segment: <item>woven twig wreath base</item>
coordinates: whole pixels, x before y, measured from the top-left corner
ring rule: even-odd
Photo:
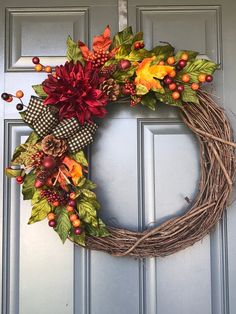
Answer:
[[[198,193],[191,208],[184,215],[173,218],[158,226],[141,232],[134,232],[129,230],[110,227],[109,229],[111,236],[103,238],[88,236],[86,243],[87,248],[106,252],[112,255],[119,256],[125,256],[127,255],[140,258],[164,256],[169,255],[192,245],[196,242],[200,240],[210,232],[222,216],[224,209],[227,207],[232,188],[235,172],[235,149],[236,145],[233,141],[233,135],[230,123],[225,114],[223,109],[217,106],[210,96],[202,91],[199,95],[200,105],[190,104],[186,104],[181,110],[181,115],[184,122],[193,132],[198,138],[200,145],[200,153],[201,169]]]

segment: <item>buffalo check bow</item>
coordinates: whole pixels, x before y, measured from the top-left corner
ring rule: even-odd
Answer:
[[[98,127],[97,124],[85,122],[85,123],[82,127],[76,118],[66,119],[59,121],[56,116],[54,111],[55,107],[49,106],[44,106],[42,99],[35,96],[31,96],[29,104],[25,112],[24,121],[29,124],[36,132],[41,137],[45,136],[49,134],[53,134],[56,138],[60,139],[64,139],[67,141],[68,147],[71,152],[75,152],[80,150],[88,145],[93,142],[93,137]]]

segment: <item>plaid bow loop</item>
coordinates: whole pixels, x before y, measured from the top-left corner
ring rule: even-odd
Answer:
[[[60,123],[56,116],[56,112],[48,106],[44,106],[43,100],[35,96],[31,96],[30,102],[26,111],[24,119],[26,123],[30,124],[37,133],[41,136],[45,136],[49,134],[53,134],[56,138],[63,139],[67,140],[68,147],[71,152],[75,152],[80,150],[88,145],[93,142],[93,137],[98,127],[95,123],[90,123],[86,122],[82,127],[76,118],[64,119]]]

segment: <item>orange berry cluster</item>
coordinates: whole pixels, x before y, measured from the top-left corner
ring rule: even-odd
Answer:
[[[100,67],[104,65],[109,58],[109,51],[105,51],[102,49],[100,49],[93,54],[91,53],[87,56],[86,61],[91,61],[94,67]]]
[[[73,191],[72,193],[70,193],[68,202],[66,208],[68,212],[69,218],[74,229],[73,231],[75,235],[79,235],[82,233],[82,229],[80,228],[81,222],[81,221],[76,210],[76,200],[75,202],[76,195]],[[56,227],[57,222],[56,221],[56,217],[55,213],[51,212],[47,215],[47,217],[49,221],[48,223],[50,227]],[[57,207],[58,206],[60,205],[55,203],[54,201],[53,206]]]
[[[35,65],[35,67],[34,67],[36,72],[40,72],[43,71],[47,73],[51,73],[52,71],[52,70],[51,66],[43,66],[40,62],[40,61],[39,57],[34,57],[33,56],[32,61]]]
[[[176,70],[174,70],[170,73],[164,79],[164,84],[168,86],[169,90],[173,91],[172,92],[172,99],[177,100],[181,97],[181,93],[185,90],[184,84],[181,84],[181,82],[174,82],[174,78],[176,75],[176,71],[181,71],[186,65],[189,58],[189,56],[187,53],[183,53],[181,56],[179,61],[177,63],[174,56],[168,57],[166,61],[168,65],[175,66]],[[189,74],[183,74],[181,78],[182,83],[189,83],[193,90],[197,91],[200,87],[200,84],[206,82],[211,82],[213,79],[212,75],[207,75],[203,73],[201,73],[198,77],[199,84],[195,82],[190,84],[189,81],[190,82],[191,78]],[[162,59],[159,63],[159,65],[164,65],[165,63]]]

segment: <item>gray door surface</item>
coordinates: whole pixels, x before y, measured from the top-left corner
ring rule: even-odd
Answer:
[[[1,172],[0,189],[2,205],[0,215],[0,249],[2,256],[1,314],[191,314],[236,314],[235,292],[236,288],[236,205],[229,206],[222,220],[211,234],[202,241],[185,250],[165,258],[137,260],[130,258],[120,258],[75,247],[70,243],[62,245],[57,235],[43,222],[30,226],[26,224],[31,210],[30,202],[22,200],[19,186],[4,177],[3,165],[7,166],[14,147],[24,141],[30,130],[20,121],[14,105],[1,102],[0,110],[1,126]],[[109,23],[113,34],[128,22],[135,30],[144,32],[146,45],[149,49],[160,41],[168,41],[175,47],[196,50],[222,65],[211,88],[212,93],[219,97],[219,103],[225,107],[236,129],[232,112],[236,113],[235,98],[236,2],[232,0],[207,1],[201,0],[129,0],[128,4],[122,0],[66,0],[40,1],[30,0],[0,0],[0,21],[1,25],[0,40],[0,91],[15,91],[21,88],[25,93],[26,104],[32,92],[30,86],[41,82],[46,75],[33,72],[31,58],[38,54],[44,64],[56,65],[65,62],[65,40],[68,34],[91,44],[92,37],[100,32]],[[130,108],[128,103],[109,104],[107,118],[101,121],[95,142],[89,150],[91,177],[98,184],[97,193],[102,206],[101,215],[109,225],[122,226],[136,230],[162,222],[173,215],[185,212],[189,208],[185,198],[194,199],[199,175],[198,142],[181,121],[176,109],[160,104],[157,112],[150,112],[144,108]]]

